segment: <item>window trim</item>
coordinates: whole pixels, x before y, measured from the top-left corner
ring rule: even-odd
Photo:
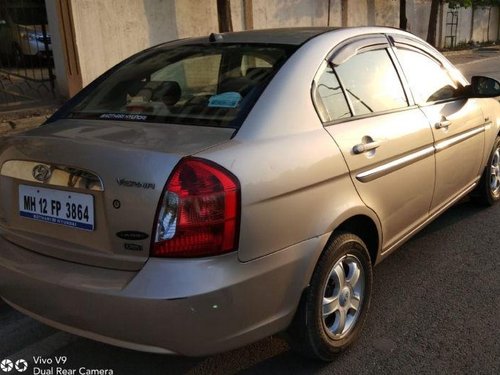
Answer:
[[[351,104],[343,86],[337,73],[335,70],[327,60],[323,60],[323,61],[314,78],[312,84],[312,94],[313,104],[320,119],[323,124],[329,122],[333,121],[325,105],[323,100],[319,94],[319,87],[317,83],[319,78],[324,74],[325,70],[329,68],[333,71],[338,82],[351,116],[338,120],[343,120],[348,119],[353,117],[354,115]],[[320,113],[323,113],[326,120],[324,122]]]
[[[313,79],[311,87],[311,97],[318,116],[324,127],[340,123],[403,111],[410,109],[415,107],[415,102],[405,77],[402,74],[403,72],[395,55],[392,50],[392,46],[385,34],[371,34],[373,35],[351,38],[346,40],[335,47],[328,53],[327,57],[320,65]],[[344,49],[349,51],[349,57],[345,59],[342,63],[346,62],[351,58],[362,53],[375,50],[385,50],[400,82],[406,101],[407,106],[403,107],[357,115],[353,110],[353,106],[349,97],[346,93],[345,86],[336,71],[336,65],[331,61],[335,58],[336,52],[340,49]],[[318,87],[317,82],[328,65],[334,72],[341,88],[348,107],[351,113],[351,117],[332,120],[326,109],[322,99],[317,94]],[[326,115],[323,117],[330,119],[324,122],[321,113]],[[356,51],[351,55],[350,51]]]
[[[449,70],[441,60],[429,54],[426,50],[422,49],[410,44],[396,42],[392,47],[394,51],[395,58],[402,72],[406,84],[415,104],[420,107],[426,107],[444,103],[451,102],[459,100],[464,99],[464,95],[460,95],[449,98],[432,101],[430,101],[423,103],[418,103],[411,87],[405,71],[400,61],[398,54],[398,50],[405,50],[414,52],[426,57],[435,62],[445,71],[450,80],[454,82],[459,92],[463,90],[464,87],[461,82],[455,80],[453,76],[450,74]]]
[[[351,38],[340,44],[331,51],[329,53],[326,60],[333,65],[332,67],[334,68],[346,62],[356,55],[372,49],[389,48],[390,45],[388,40],[384,34],[371,34],[371,35],[359,37]]]
[[[418,109],[420,107],[417,105],[412,105],[410,106],[382,111],[359,115],[353,116],[349,118],[334,120],[328,122],[324,122],[323,125],[325,127],[333,126],[338,124],[370,118],[386,115],[394,113],[404,112],[406,111]]]
[[[397,72],[405,93],[407,100],[409,106],[417,105],[415,98],[412,91],[405,73],[398,59],[395,51],[392,45],[388,50],[388,52],[392,60],[394,66]]]

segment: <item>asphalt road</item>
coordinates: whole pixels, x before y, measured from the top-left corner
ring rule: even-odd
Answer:
[[[448,56],[448,59],[453,63],[457,65],[466,78],[470,80],[471,76],[476,75],[481,75],[490,77],[500,81],[500,49],[495,49],[487,48],[472,53],[468,53],[461,55],[456,55]]]
[[[374,274],[374,286],[371,310],[361,339],[333,363],[327,364],[306,360],[290,351],[285,341],[278,337],[272,337],[234,351],[210,357],[191,359],[139,353],[98,343],[55,330],[26,317],[0,302],[0,359],[26,359],[30,366],[25,374],[33,373],[34,366],[46,370],[56,365],[34,365],[34,359],[39,356],[52,359],[65,357],[67,361],[62,368],[112,369],[114,374],[269,374],[273,373],[336,374],[342,373],[383,374],[429,373],[434,374],[500,374],[500,235],[500,205],[487,209],[477,207],[465,199],[449,210],[376,268]],[[460,66],[466,74],[500,73],[500,56]],[[38,370],[38,375],[51,375]]]

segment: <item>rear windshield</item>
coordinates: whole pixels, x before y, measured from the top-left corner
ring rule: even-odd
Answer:
[[[153,49],[122,65],[100,82],[66,114],[71,118],[89,118],[109,120],[121,120],[238,128],[268,82],[294,51],[297,47],[285,45],[232,44],[206,44],[201,45],[185,45]]]

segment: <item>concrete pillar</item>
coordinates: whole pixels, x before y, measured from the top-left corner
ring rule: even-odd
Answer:
[[[243,0],[244,16],[244,20],[245,30],[251,30],[254,28],[253,21],[253,0]]]
[[[347,0],[341,0],[341,26],[345,26],[343,27],[349,26],[349,1]]]
[[[84,86],[108,69],[131,55],[146,48],[165,42],[179,38],[206,35],[218,31],[216,1],[178,0],[71,0],[76,42],[81,69],[82,81]]]
[[[82,87],[82,78],[78,50],[76,44],[72,14],[72,5],[70,0],[45,0],[48,19],[48,23],[51,36],[51,41],[54,63],[54,73],[56,77],[56,84],[58,92],[61,96],[67,98],[76,94]]]

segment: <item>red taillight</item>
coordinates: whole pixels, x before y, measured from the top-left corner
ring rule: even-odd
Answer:
[[[177,165],[168,181],[161,201],[156,220],[156,233],[150,255],[158,257],[198,257],[223,254],[235,250],[237,246],[239,226],[240,206],[240,191],[238,179],[228,171],[216,164],[203,159],[193,158],[185,158]]]

